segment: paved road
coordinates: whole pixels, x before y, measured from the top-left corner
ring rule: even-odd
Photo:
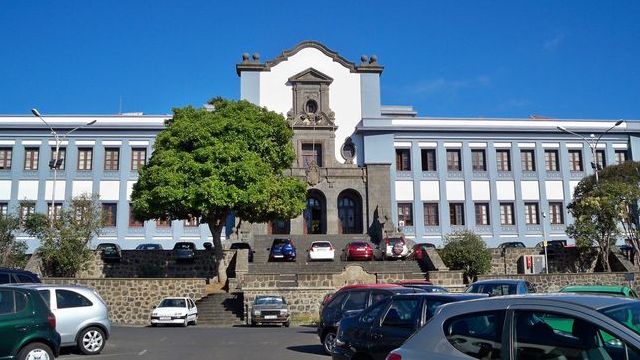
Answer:
[[[185,328],[169,327],[153,328],[115,327],[112,331],[112,335],[101,355],[87,357],[64,349],[60,359],[106,360],[129,359],[152,359],[156,360],[171,359],[187,360],[194,359],[256,360],[283,359],[331,359],[323,353],[314,327],[295,327],[287,328],[273,327],[257,328],[247,327],[219,328],[198,326]]]

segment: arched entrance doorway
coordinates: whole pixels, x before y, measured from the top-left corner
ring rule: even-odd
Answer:
[[[338,203],[339,231],[343,234],[353,234],[362,233],[362,203],[360,195],[354,190],[348,189],[341,192],[338,197]]]
[[[326,234],[326,201],[323,193],[315,189],[309,191],[307,195],[307,205],[304,212],[305,228],[305,234]]]

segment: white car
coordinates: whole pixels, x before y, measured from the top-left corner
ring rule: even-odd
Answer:
[[[329,241],[314,241],[311,245],[308,251],[309,253],[309,260],[334,260],[335,254],[335,249]]]
[[[410,251],[404,239],[400,237],[395,238],[386,238],[384,241],[384,259],[403,259],[408,256]]]
[[[192,299],[187,297],[169,297],[163,299],[153,310],[151,316],[151,325],[155,326],[163,324],[172,324],[179,325],[186,327],[191,323],[196,326],[198,317],[197,307]]]

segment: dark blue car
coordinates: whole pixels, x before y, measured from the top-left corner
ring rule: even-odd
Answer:
[[[283,238],[277,238],[273,240],[272,246],[269,249],[269,261],[295,261],[296,257],[296,249],[294,244],[291,239]]]

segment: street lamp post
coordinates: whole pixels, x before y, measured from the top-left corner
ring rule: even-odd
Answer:
[[[49,161],[49,168],[53,169],[52,196],[51,204],[52,215],[55,220],[56,214],[56,209],[55,205],[56,199],[56,192],[57,170],[62,164],[63,159],[59,159],[59,151],[61,142],[70,134],[75,131],[83,127],[88,126],[95,124],[97,120],[93,120],[83,125],[74,128],[62,135],[62,141],[58,133],[54,129],[42,116],[36,108],[31,109],[32,114],[40,119],[43,123],[49,127],[51,133],[54,137],[55,141],[55,148],[53,160]],[[53,227],[53,221],[51,221],[51,227]]]
[[[612,126],[605,131],[596,138],[595,134],[591,134],[589,138],[587,138],[573,131],[569,130],[562,126],[556,126],[559,131],[574,135],[580,138],[589,146],[592,157],[592,161],[591,164],[594,171],[596,182],[597,184],[599,181],[599,170],[597,158],[597,152],[596,152],[598,144],[602,137],[610,131],[623,123],[623,120],[619,120]]]
[[[548,263],[547,242],[546,227],[545,229],[546,223],[546,213],[542,211],[543,224],[542,222],[543,238],[544,255],[545,259],[545,273],[548,274],[548,269],[549,265]]]

